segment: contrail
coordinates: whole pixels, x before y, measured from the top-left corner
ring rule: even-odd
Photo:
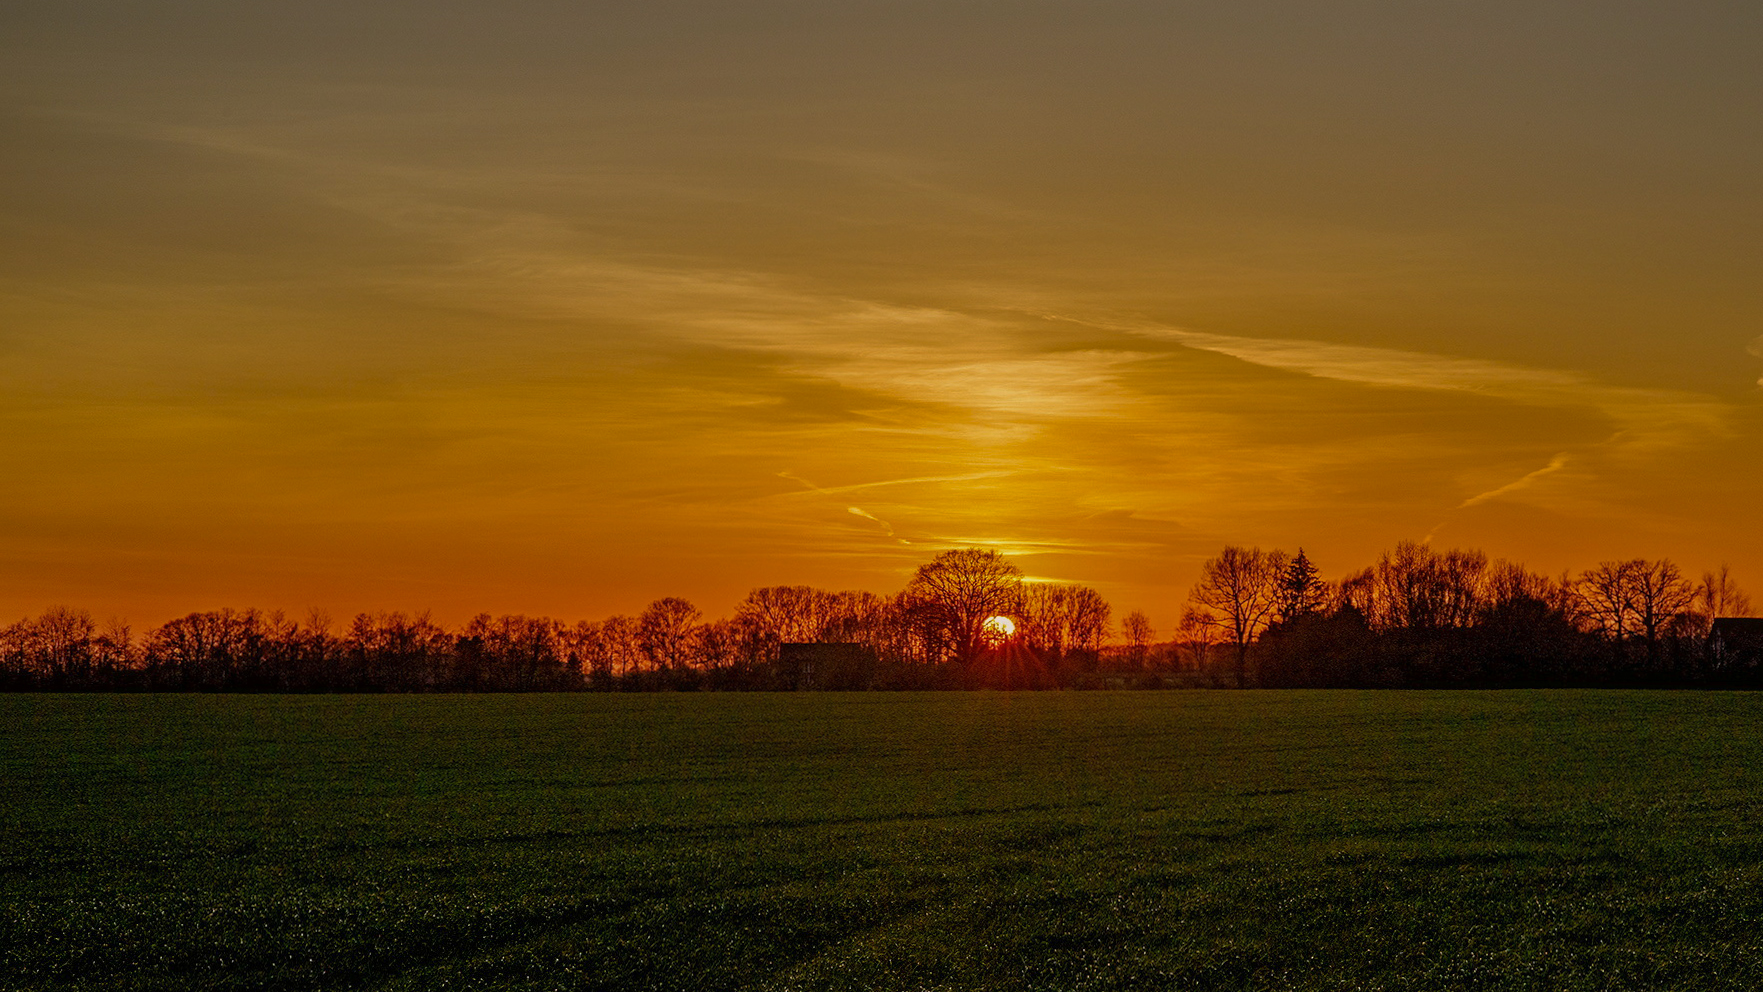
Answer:
[[[1554,455],[1546,466],[1531,472],[1512,482],[1468,498],[1455,508],[1459,511],[1488,502],[1499,497],[1531,486],[1538,480],[1548,475],[1559,471],[1567,465],[1570,456],[1566,451]],[[1421,543],[1429,545],[1439,529],[1443,527],[1447,521],[1442,521],[1426,534]]]
[[[827,490],[789,471],[781,471],[776,474],[780,477],[792,480],[801,484],[813,491],[818,493],[827,494]]]
[[[847,511],[851,514],[873,521],[881,525],[886,533],[891,537],[896,537],[895,533],[890,524],[859,507],[853,506],[848,506]]]
[[[1008,469],[955,475],[910,477],[832,487],[821,487],[790,472],[778,472],[779,476],[796,481],[819,493],[829,495],[860,490],[890,486],[930,483],[961,482],[1003,477],[1013,474]]]
[[[879,524],[888,536],[903,545],[910,545],[911,542],[899,537],[888,522],[857,506],[846,506],[847,512]],[[861,486],[842,487],[839,489],[829,490],[788,471],[780,471],[777,476],[792,480],[819,494],[830,496],[847,489],[865,488]]]
[[[1463,502],[1457,509],[1465,509],[1488,501],[1503,495],[1528,487],[1540,478],[1558,471],[1566,466],[1569,456],[1565,451],[1553,456],[1547,465],[1503,486],[1471,497]]]

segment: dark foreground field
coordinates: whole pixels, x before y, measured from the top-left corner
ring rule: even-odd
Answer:
[[[822,989],[1017,988],[1367,989],[1758,989],[1763,981],[1763,695],[1677,693],[1170,693],[329,697],[0,696],[0,989]]]

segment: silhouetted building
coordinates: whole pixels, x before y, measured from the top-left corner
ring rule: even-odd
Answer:
[[[1763,667],[1763,618],[1718,618],[1713,621],[1709,642],[1709,655],[1716,665],[1724,669]]]
[[[859,643],[783,643],[779,647],[778,672],[781,683],[791,689],[848,691],[869,689],[876,667],[876,654],[870,646]]]

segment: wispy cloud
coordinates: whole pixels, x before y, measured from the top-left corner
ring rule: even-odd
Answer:
[[[1732,432],[1727,404],[1708,396],[1675,390],[1610,385],[1578,372],[1530,367],[1482,359],[1300,339],[1233,336],[1142,322],[1066,318],[1079,322],[1176,342],[1196,349],[1218,353],[1260,366],[1323,378],[1378,387],[1468,393],[1530,406],[1593,409],[1617,426],[1606,443],[1629,449],[1669,446],[1702,439],[1730,437]]]
[[[1672,390],[1608,385],[1578,372],[1528,367],[1504,362],[1420,352],[1342,344],[1312,340],[1231,336],[1157,325],[1114,325],[1121,329],[1176,340],[1191,347],[1228,355],[1251,363],[1320,377],[1383,387],[1468,392],[1530,405],[1596,408],[1631,430],[1680,436],[1685,433],[1723,435],[1728,429],[1725,405],[1708,396]]]
[[[155,137],[307,175],[313,200],[350,211],[420,249],[418,264],[380,265],[354,275],[365,294],[420,313],[449,311],[434,335],[461,334],[488,389],[536,424],[501,427],[495,450],[526,437],[538,464],[571,464],[539,453],[564,451],[596,469],[596,486],[628,494],[629,518],[701,515],[704,532],[740,533],[771,555],[784,544],[805,554],[902,559],[931,547],[987,546],[1018,554],[1160,561],[1217,537],[1253,540],[1318,524],[1384,536],[1392,506],[1419,519],[1417,532],[1442,515],[1499,501],[1603,500],[1614,463],[1636,464],[1732,434],[1730,409],[1715,398],[1682,391],[1609,384],[1585,373],[1479,358],[1306,339],[1225,334],[1049,306],[999,307],[1009,288],[967,292],[929,285],[911,293],[680,254],[637,254],[597,234],[583,213],[642,177],[529,175],[568,193],[559,200],[491,194],[523,185],[518,166],[404,169],[285,134],[188,128],[160,130]],[[567,417],[531,405],[531,381],[587,382]],[[845,162],[917,190],[916,164]],[[1125,512],[1119,533],[1071,526],[1088,514]],[[646,440],[615,461],[580,457],[641,433]],[[834,400],[789,406],[790,420],[775,415],[805,383]],[[615,353],[641,372],[607,370]],[[781,495],[773,474],[802,489]]]

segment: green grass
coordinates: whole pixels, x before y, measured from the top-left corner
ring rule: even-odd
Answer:
[[[1141,693],[346,697],[0,696],[0,988],[9,989],[1483,989],[1758,989],[1763,975],[1763,695],[1599,692],[1423,693]]]

